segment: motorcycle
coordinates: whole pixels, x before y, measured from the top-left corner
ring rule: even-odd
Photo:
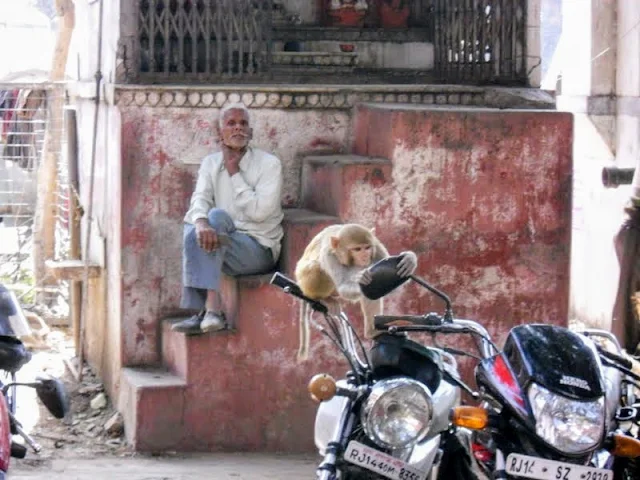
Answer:
[[[29,387],[35,389],[37,396],[50,413],[58,419],[64,418],[69,408],[68,398],[62,382],[58,379],[47,375],[39,375],[31,382],[21,382],[17,380],[17,372],[32,359],[32,355],[17,335],[26,335],[30,330],[22,310],[14,294],[0,283],[0,369],[3,373],[4,381],[0,380],[0,387],[2,391],[0,398],[0,480],[4,479],[8,471],[11,457],[18,458],[25,458],[28,449],[23,445],[13,440],[14,434],[18,436],[37,453],[41,451],[41,447],[28,433],[24,431],[21,424],[16,417],[17,399],[17,387]]]
[[[409,339],[405,333],[387,332],[396,326],[407,324],[419,329],[428,326],[435,329],[452,323],[487,334],[480,325],[454,319],[449,298],[414,275],[409,277],[442,299],[446,305],[445,314],[407,315],[378,315],[374,320],[376,328],[383,333],[375,338],[373,345],[368,352],[344,312],[333,315],[325,304],[306,297],[296,283],[280,273],[275,273],[270,283],[307,303],[311,308],[323,316],[326,326],[314,325],[330,339],[343,354],[350,367],[344,378],[337,381],[328,375],[320,374],[313,377],[307,386],[312,398],[319,403],[315,421],[315,443],[323,459],[317,470],[318,480],[372,480],[384,478],[394,480],[477,479],[472,467],[468,430],[453,428],[449,420],[449,411],[460,403],[460,387],[467,387],[460,380],[455,356],[441,349],[422,345]],[[398,278],[396,273],[399,256],[384,259],[370,267],[372,282],[361,290],[369,298],[376,299],[388,294],[407,280]]]
[[[553,325],[531,324],[515,326],[509,332],[502,349],[498,349],[488,334],[478,329],[475,322],[448,321],[445,317],[445,326],[392,326],[388,329],[394,333],[415,331],[442,332],[472,335],[476,340],[481,357],[456,349],[456,354],[476,358],[479,362],[475,370],[475,379],[478,389],[471,395],[480,401],[479,406],[455,406],[451,412],[452,425],[473,431],[471,446],[474,458],[484,477],[496,479],[523,478],[539,480],[616,480],[638,476],[621,477],[613,467],[622,460],[640,456],[640,441],[616,429],[621,413],[618,407],[621,381],[615,370],[602,360],[604,356],[587,336]]]
[[[640,375],[632,371],[633,364],[630,358],[625,355],[616,337],[610,332],[597,329],[588,329],[580,333],[592,339],[602,361],[607,393],[607,399],[608,411],[615,412],[615,417],[611,420],[609,430],[624,436],[637,439],[640,433],[640,402],[637,395],[640,391]],[[640,460],[630,455],[613,457],[609,461],[608,467],[614,471],[614,479],[629,480],[640,478]]]

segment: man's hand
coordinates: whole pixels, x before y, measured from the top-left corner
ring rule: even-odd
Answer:
[[[195,224],[197,241],[199,246],[204,250],[208,252],[211,252],[215,250],[219,247],[219,242],[217,234],[214,228],[210,226],[210,225],[206,219],[198,219]]]

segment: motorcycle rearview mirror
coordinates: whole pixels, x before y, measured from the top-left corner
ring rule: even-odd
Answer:
[[[398,264],[403,257],[399,255],[397,256],[391,256],[374,263],[369,269],[372,280],[368,285],[361,285],[361,290],[365,297],[372,300],[378,299],[388,294],[409,280],[410,277],[402,277],[397,274]]]
[[[59,379],[47,376],[41,376],[36,379],[35,389],[38,397],[53,416],[59,419],[64,418],[69,409],[69,400],[64,386]]]

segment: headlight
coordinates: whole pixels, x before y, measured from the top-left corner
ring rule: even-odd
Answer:
[[[413,445],[423,439],[427,433],[431,423],[433,408],[430,390],[422,384],[414,380],[403,378],[395,378],[381,381],[375,384],[361,411],[361,421],[366,434],[379,446],[390,448],[405,448]]]
[[[575,401],[555,394],[541,386],[533,383],[529,390],[529,398],[536,421],[536,434],[559,451],[569,454],[575,454],[588,451],[596,446],[602,438],[604,426],[604,397],[594,401]]]

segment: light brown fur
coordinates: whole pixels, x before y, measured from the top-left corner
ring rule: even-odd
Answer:
[[[296,280],[305,295],[315,300],[324,301],[339,309],[339,298],[352,302],[359,301],[365,318],[365,337],[372,338],[375,332],[373,326],[373,316],[382,313],[383,306],[382,299],[370,300],[362,295],[357,279],[359,274],[370,265],[389,256],[387,249],[375,236],[372,230],[358,224],[328,226],[317,234],[308,245],[296,266],[295,273]],[[307,359],[309,339],[308,325],[312,311],[302,306],[300,322],[300,350],[298,354],[299,359]],[[355,266],[348,249],[355,245],[371,245],[371,259],[366,267]]]

